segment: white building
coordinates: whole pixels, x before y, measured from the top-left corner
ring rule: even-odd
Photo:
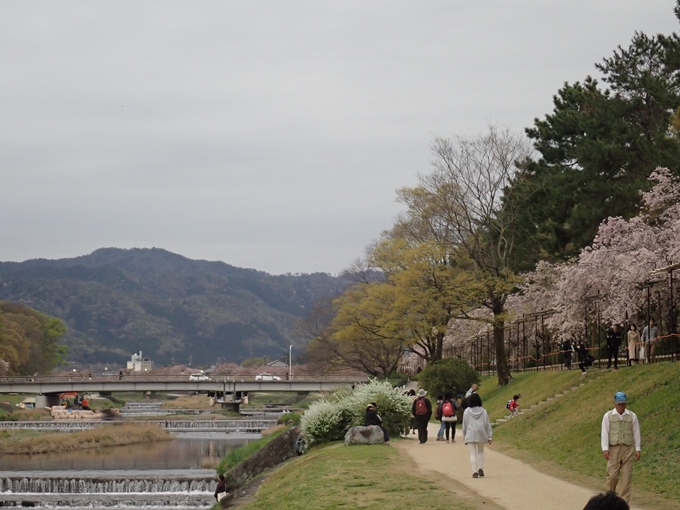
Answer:
[[[142,355],[142,351],[140,350],[139,354],[132,354],[131,360],[127,362],[127,370],[142,372],[151,370],[153,366],[153,362],[147,359],[144,359]]]

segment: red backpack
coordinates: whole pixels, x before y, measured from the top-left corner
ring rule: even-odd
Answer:
[[[447,401],[443,403],[442,410],[442,416],[445,417],[451,417],[454,415],[454,411],[452,403],[449,401]]]
[[[423,416],[428,414],[427,405],[424,397],[420,398],[418,398],[415,402],[415,415],[418,416]]]

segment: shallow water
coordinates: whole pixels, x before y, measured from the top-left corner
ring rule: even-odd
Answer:
[[[189,470],[200,469],[204,460],[219,460],[231,450],[260,437],[260,434],[188,433],[175,434],[175,440],[126,446],[111,447],[70,452],[32,455],[4,455],[0,467],[1,471],[21,471],[114,470],[133,470],[178,469]]]
[[[216,463],[231,450],[258,438],[260,434],[180,433],[171,441],[52,454],[28,455],[4,455],[0,461],[0,506],[9,507],[34,506],[42,508],[94,509],[159,508],[178,510],[188,508],[209,508],[214,503],[215,469],[201,469],[202,462],[209,460]]]

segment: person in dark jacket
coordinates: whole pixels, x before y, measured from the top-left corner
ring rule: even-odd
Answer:
[[[584,376],[587,374],[587,367],[591,365],[592,361],[589,354],[589,350],[584,341],[580,341],[576,350],[579,368]]]
[[[377,411],[377,405],[375,402],[371,402],[367,407],[366,411],[364,416],[365,426],[375,426],[380,427],[383,433],[384,439],[385,444],[389,443],[389,435],[383,426],[383,422],[380,416]]]
[[[415,424],[418,431],[418,437],[421,444],[426,444],[428,437],[428,431],[427,429],[428,423],[432,415],[432,405],[430,400],[424,397],[427,393],[424,389],[420,389],[417,395],[417,399],[412,403],[412,412]]]
[[[219,497],[222,494],[226,495],[228,491],[227,490],[225,476],[221,473],[218,477],[218,482],[215,491],[214,496],[217,501],[220,501],[224,496]]]
[[[613,324],[613,326],[608,330],[606,339],[608,352],[608,364],[607,368],[611,368],[612,362],[612,356],[614,359],[614,370],[618,370],[618,353],[622,340],[622,333],[617,324]]]

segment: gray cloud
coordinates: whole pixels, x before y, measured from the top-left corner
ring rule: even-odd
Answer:
[[[630,40],[635,30],[669,33],[676,29],[672,0],[653,2],[598,0],[555,2],[536,0],[472,2],[444,0],[429,2],[257,2],[2,2],[0,10],[0,260],[76,256],[103,246],[159,246],[193,258],[211,259],[272,272],[338,272],[363,253],[363,247],[389,226],[400,209],[393,190],[414,184],[418,172],[427,172],[432,135],[477,134],[489,121],[520,130],[550,111],[553,93],[566,81],[580,80],[595,72],[593,64]]]

